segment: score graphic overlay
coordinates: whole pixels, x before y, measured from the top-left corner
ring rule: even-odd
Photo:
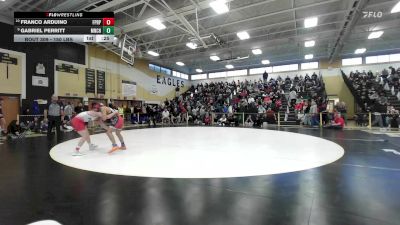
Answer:
[[[114,12],[14,12],[14,42],[113,42],[114,38]]]

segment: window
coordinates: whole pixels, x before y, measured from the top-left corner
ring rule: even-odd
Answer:
[[[291,64],[290,66],[289,64],[289,69],[290,71],[294,71],[299,70],[299,64]]]
[[[186,74],[175,71],[172,71],[172,76],[182,78],[188,80],[189,78],[190,77]]]
[[[209,73],[209,78],[221,78],[226,77],[226,73],[228,73],[224,71],[224,72]]]
[[[161,73],[168,75],[171,75],[171,70],[166,68],[161,67]]]
[[[194,75],[191,75],[191,80],[194,80],[207,79],[207,74],[198,74]],[[184,75],[188,76],[185,74],[184,74]]]
[[[391,54],[390,57],[390,62],[399,61],[400,61],[400,54]]]
[[[366,57],[366,64],[368,64],[377,63],[378,61],[378,57],[376,56],[368,56],[370,57]]]
[[[392,54],[390,55],[384,55],[372,56],[366,57],[366,64],[381,63],[391,62],[400,61],[400,54]]]
[[[189,79],[189,76],[186,74],[181,73],[181,78],[184,79],[188,80]],[[204,79],[206,79],[206,76],[205,77]],[[206,75],[206,74],[205,74]]]
[[[298,70],[298,64],[292,64],[290,65],[275,66],[273,67],[273,71],[274,73],[278,72],[293,71]]]
[[[319,65],[319,63],[317,62],[311,62],[307,63],[303,63],[301,64],[301,68],[302,70],[313,69],[318,69]]]
[[[383,63],[391,61],[389,59],[389,55],[379,55],[378,57],[377,55],[378,63]]]
[[[226,76],[230,77],[235,76],[240,76],[247,75],[247,70],[233,70],[235,71],[230,71],[226,72]]]
[[[356,58],[354,58],[342,59],[342,64],[343,66],[354,65],[361,65],[362,63],[362,58],[360,57]]]
[[[250,69],[249,74],[252,75],[258,74],[262,74],[266,71],[268,73],[272,73],[272,67],[261,67],[263,68],[258,68]]]
[[[171,70],[167,68],[161,67],[153,64],[149,64],[149,69],[159,73],[162,73],[166,75],[173,75]]]
[[[149,69],[150,69],[156,72],[161,72],[161,71],[160,68],[161,70],[160,66],[155,65],[153,64],[149,64]]]

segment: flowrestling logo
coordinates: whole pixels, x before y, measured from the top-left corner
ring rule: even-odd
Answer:
[[[364,19],[369,18],[382,18],[383,16],[383,12],[381,11],[363,11],[362,14],[363,12],[363,17]]]

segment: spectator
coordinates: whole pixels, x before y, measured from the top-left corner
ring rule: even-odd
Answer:
[[[152,122],[153,124],[153,126],[156,127],[156,120],[157,112],[155,108],[149,105],[147,105],[146,108],[147,113],[149,118],[148,119],[148,124],[150,128],[151,124]]]
[[[266,120],[268,124],[275,124],[276,122],[276,116],[274,111],[270,108],[269,107],[266,113]]]
[[[206,113],[204,120],[205,125],[211,125],[211,120],[212,122],[210,114],[208,113]]]
[[[180,112],[179,111],[177,107],[176,106],[173,110],[171,118],[172,121],[178,124],[180,124],[182,121],[182,117]]]
[[[30,130],[36,133],[40,133],[41,127],[41,122],[40,122],[38,117],[34,117],[34,120],[30,128]]]
[[[267,83],[268,78],[268,74],[266,70],[263,74],[263,77],[264,83]]]
[[[47,133],[48,131],[48,120],[49,119],[45,118],[39,123],[41,124],[40,127],[40,131],[43,133]]]
[[[168,108],[164,108],[164,111],[162,113],[162,123],[170,123],[170,114],[168,110],[166,109]]]
[[[295,90],[296,89],[292,89],[290,93],[289,92],[289,97],[290,107],[291,107],[293,108],[296,102],[297,98],[297,94]]]
[[[22,128],[17,120],[13,120],[9,125],[8,128],[8,132],[10,136],[12,139],[21,138],[25,137],[26,131],[26,130]]]
[[[384,105],[386,105],[388,101],[388,99],[383,95],[385,94],[381,94],[379,98],[379,104]]]
[[[316,105],[315,101],[312,101],[311,103],[310,112],[311,126],[318,126],[319,124],[319,117],[317,103]]]
[[[334,116],[334,120],[330,125],[326,126],[325,127],[325,128],[338,129],[342,129],[344,128],[344,124],[345,124],[344,120],[340,115],[340,113],[335,113]]]
[[[346,123],[347,119],[347,110],[346,103],[342,101],[343,102],[340,102],[338,111],[345,121]]]
[[[180,88],[177,86],[175,89],[175,97],[178,97],[179,96]]]
[[[248,115],[244,125],[247,127],[252,127],[254,124],[253,119],[252,121],[251,115]]]
[[[64,116],[60,118],[62,118],[62,120],[61,131],[65,132],[69,132],[73,130],[72,126],[68,126],[70,125],[70,122],[73,116],[74,109],[73,104],[72,106],[70,102],[67,102],[67,105],[62,105],[64,109]],[[67,107],[68,115],[66,115],[66,114],[66,109]]]
[[[387,108],[386,123],[387,124],[389,128],[399,128],[400,120],[399,115],[399,111],[397,110],[392,106],[388,106]]]
[[[395,75],[396,74],[396,70],[391,66],[389,68],[390,71],[390,75]]]
[[[221,126],[225,126],[227,122],[227,119],[225,114],[221,115],[223,116],[218,120],[218,125]]]
[[[63,106],[58,101],[58,97],[56,96],[52,96],[51,101],[51,102],[47,107],[44,114],[46,116],[44,117],[48,119],[48,129],[47,136],[49,137],[52,133],[52,128],[55,127],[56,131],[56,135],[60,135],[60,128],[63,115],[64,117]]]

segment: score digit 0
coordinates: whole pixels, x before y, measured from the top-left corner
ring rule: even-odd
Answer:
[[[114,18],[103,18],[103,26],[114,26]]]

